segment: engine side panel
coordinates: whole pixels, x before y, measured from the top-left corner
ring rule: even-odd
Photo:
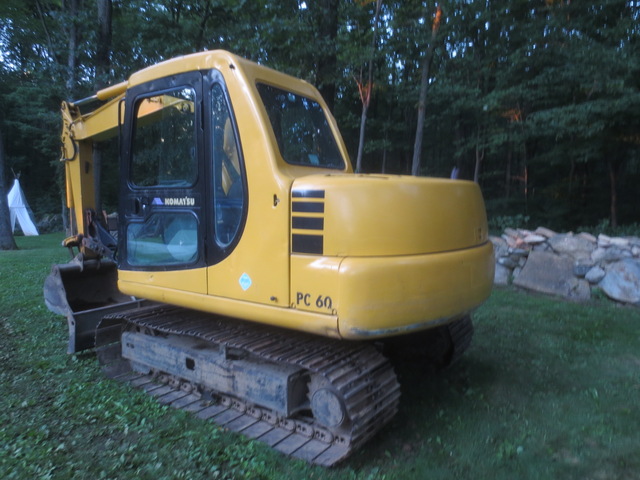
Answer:
[[[306,234],[307,251],[292,249],[297,253],[317,253],[329,256],[368,256],[418,255],[464,249],[483,244],[488,241],[488,230],[484,203],[479,186],[475,182],[437,178],[373,175],[336,175],[314,175],[296,179],[292,189],[292,225],[296,242],[296,233]],[[314,251],[311,235],[321,236],[321,247]],[[307,229],[296,232],[296,221],[307,220],[300,227]],[[319,238],[315,245],[320,246]]]

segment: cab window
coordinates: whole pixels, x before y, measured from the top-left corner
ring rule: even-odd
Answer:
[[[218,245],[222,247],[227,247],[235,240],[239,232],[242,222],[245,198],[245,185],[243,179],[243,173],[240,148],[230,111],[222,86],[214,83],[211,94],[212,114],[212,132],[214,175],[214,200],[215,238]]]
[[[127,245],[127,259],[130,264],[136,266],[166,266],[188,264],[197,261],[198,247],[198,222],[194,214],[187,212],[163,212],[149,215],[142,223],[130,223],[127,227],[126,233]]]
[[[195,133],[194,89],[186,87],[166,91],[162,94],[146,97],[137,101],[135,108],[135,127],[133,136],[131,174],[132,185],[140,187],[187,187],[195,184],[197,177],[197,163]]]
[[[312,99],[265,84],[258,84],[257,88],[267,112],[281,155],[286,162],[290,164],[336,169],[343,169],[345,164],[333,134],[321,105]]]

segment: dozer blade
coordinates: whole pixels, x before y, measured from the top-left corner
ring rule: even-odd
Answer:
[[[50,274],[46,279],[44,285],[44,294],[45,302],[50,311],[67,317],[69,333],[68,354],[76,353],[95,347],[95,332],[97,324],[105,315],[135,308],[154,303],[146,300],[138,299],[123,294],[117,290],[117,270],[116,265],[112,260],[89,260],[82,263],[75,261],[64,264],[54,265]]]

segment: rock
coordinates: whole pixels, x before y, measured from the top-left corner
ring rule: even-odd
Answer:
[[[516,277],[521,273],[522,269],[523,268],[519,266],[514,269],[512,273],[512,279],[518,278]]]
[[[493,243],[494,246],[505,246],[506,248],[506,242],[503,238],[495,236],[489,236],[489,240]]]
[[[590,298],[591,287],[597,285],[613,300],[640,306],[640,237],[611,237],[601,233],[596,237],[588,232],[572,233],[557,233],[544,227],[538,227],[534,232],[524,229],[506,228],[501,237],[489,237],[493,244],[496,258],[495,285],[506,285],[511,283],[522,288],[567,298],[573,300],[586,300]]]
[[[608,249],[603,247],[598,246],[591,254],[591,258],[594,263],[600,263],[607,253]]]
[[[597,244],[597,238],[593,235],[587,232],[581,232],[577,235],[595,244],[596,242]]]
[[[542,235],[533,234],[529,234],[525,236],[524,235],[523,240],[524,242],[531,245],[536,245],[545,242],[548,238]]]
[[[498,263],[495,267],[494,282],[495,285],[500,285],[505,286],[509,284],[511,273],[510,269]]]
[[[611,264],[606,267],[606,276],[600,281],[600,286],[607,296],[617,301],[628,303],[636,304],[640,303],[640,260],[628,258]]]
[[[498,258],[497,263],[497,264],[507,268],[512,269],[518,266],[518,262],[513,260],[512,258],[507,256],[508,257],[502,257]]]
[[[574,260],[590,259],[593,251],[595,250],[596,246],[593,242],[583,237],[569,233],[567,234],[558,234],[548,240],[548,243],[555,252],[571,256]]]
[[[589,283],[585,280],[575,278],[569,282],[569,293],[567,298],[574,301],[583,302],[590,300],[591,296],[591,291]]]
[[[599,247],[607,247],[611,245],[611,238],[607,235],[600,233],[597,238],[597,242]]]
[[[610,242],[611,246],[619,247],[620,248],[625,249],[629,247],[630,246],[630,242],[628,239],[620,237],[614,237],[610,239]]]
[[[505,228],[504,233],[509,236],[511,237],[518,238],[519,236],[519,234],[517,230],[512,228]]]
[[[504,234],[503,233],[502,238],[506,243],[509,248],[515,248],[519,247],[519,245],[523,243],[522,239],[516,237],[512,237],[508,235]]]
[[[607,248],[601,247],[596,248],[591,254],[591,258],[594,263],[610,263],[619,261],[625,258],[628,258],[632,256],[631,250],[622,249],[617,247],[612,246]]]
[[[508,251],[508,247],[507,243],[503,238],[499,237],[490,237],[490,241],[491,241],[494,247],[494,255],[498,258],[507,255]]]
[[[574,300],[584,300],[589,298],[590,294],[588,282],[576,279],[573,273],[574,262],[571,258],[550,253],[534,251],[530,253],[527,263],[513,283],[517,286],[535,291],[563,297]]]
[[[551,238],[557,235],[557,233],[551,230],[544,227],[538,227],[533,233],[537,235],[541,235],[547,238]]]
[[[597,284],[603,279],[605,275],[605,271],[602,267],[598,266],[594,266],[586,273],[585,278],[590,284]]]
[[[593,263],[584,264],[586,263],[576,263],[575,265],[574,263],[573,271],[575,276],[580,278],[584,278],[588,272],[593,267]]]

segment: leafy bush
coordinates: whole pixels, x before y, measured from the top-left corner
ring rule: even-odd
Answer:
[[[629,236],[640,237],[640,223],[633,223],[625,225],[620,225],[616,227],[611,227],[609,219],[603,219],[593,226],[579,227],[576,231],[582,231],[589,232],[595,235],[602,233],[609,236],[618,237],[624,237]]]

